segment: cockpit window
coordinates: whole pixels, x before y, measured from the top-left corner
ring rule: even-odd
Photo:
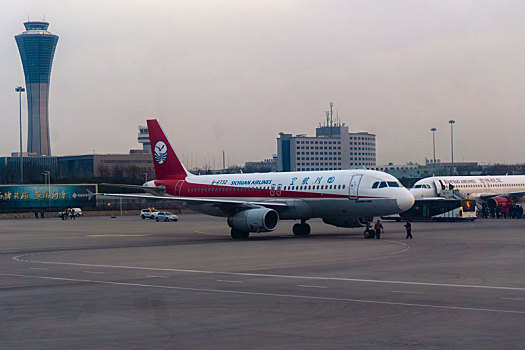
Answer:
[[[394,181],[388,181],[388,186],[391,187],[400,187],[398,182]]]
[[[379,184],[379,182],[374,182],[372,186],[372,188],[375,188],[373,189],[378,188]]]
[[[379,187],[380,188],[382,188],[387,187],[387,183],[385,181],[381,181]]]
[[[415,185],[414,189],[415,188],[420,188],[423,186],[421,185]]]

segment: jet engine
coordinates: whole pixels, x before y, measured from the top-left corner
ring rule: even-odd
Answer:
[[[366,226],[366,224],[373,221],[373,217],[327,217],[322,219],[324,223],[338,227],[350,228],[354,228]]]
[[[510,208],[513,204],[512,200],[510,198],[502,196],[497,196],[489,199],[488,198],[487,204],[489,208],[497,208],[501,209]]]
[[[275,210],[262,207],[260,208],[249,209],[241,211],[229,217],[227,221],[229,226],[233,229],[244,232],[269,232],[274,230],[277,228],[279,221],[279,215]]]

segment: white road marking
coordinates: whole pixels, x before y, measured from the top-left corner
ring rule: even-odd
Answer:
[[[393,293],[397,293],[412,294],[425,294],[420,292],[402,291],[390,291]]]
[[[215,280],[218,282],[234,283],[243,283],[243,281],[227,280]]]
[[[105,274],[105,272],[91,271],[83,271],[84,273],[95,274]]]
[[[525,301],[525,298],[503,298],[501,299],[510,300],[514,300]]]
[[[64,278],[56,277],[37,276],[18,274],[2,274],[0,276],[43,279],[63,281],[104,284],[111,285],[139,287],[154,288],[174,290],[213,293],[232,294],[255,296],[263,296],[315,300],[350,302],[386,305],[428,308],[448,310],[474,311],[513,314],[521,314],[525,315],[525,311],[500,309],[480,308],[452,306],[440,305],[395,302],[376,300],[357,299],[347,298],[326,297],[291,294],[239,291],[215,289],[199,288],[172,286],[157,285],[151,284],[143,284],[124,282]]]
[[[390,280],[360,279],[356,278],[330,277],[312,276],[288,275],[234,272],[222,271],[193,270],[189,269],[158,268],[134,266],[110,265],[105,265],[82,263],[60,262],[40,261],[23,259],[24,256],[28,256],[33,254],[14,256],[12,260],[23,262],[57,265],[83,266],[88,267],[111,268],[130,269],[134,270],[153,271],[177,272],[184,273],[207,274],[219,274],[233,276],[263,277],[270,278],[297,279],[325,281],[357,282],[366,283],[391,284],[440,287],[461,288],[472,288],[477,289],[500,290],[525,291],[525,287],[511,287],[503,286],[481,285],[453,284],[443,283],[421,282]]]
[[[324,289],[328,288],[326,286],[312,285],[297,285],[298,287],[311,288],[320,288]]]
[[[31,267],[28,269],[33,270],[46,270],[46,271],[50,269],[46,268],[43,268]]]

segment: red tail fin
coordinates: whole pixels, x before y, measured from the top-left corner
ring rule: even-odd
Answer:
[[[147,120],[149,136],[156,175],[156,179],[178,178],[183,179],[190,174],[189,173],[179,159],[172,147],[162,128],[156,119]]]

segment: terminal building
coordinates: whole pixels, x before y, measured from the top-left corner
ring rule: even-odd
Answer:
[[[292,134],[280,133],[277,139],[277,150],[278,154],[277,167],[278,171],[305,171],[328,170],[336,170],[347,169],[355,167],[374,167],[376,164],[376,135],[365,132],[350,132],[348,127],[344,123],[336,122],[337,123],[328,122],[328,117],[326,124],[317,126],[315,136],[309,136],[302,134],[294,136]]]
[[[9,157],[0,157],[0,184],[20,184],[20,162],[23,161],[24,175],[24,183],[40,183],[44,181],[44,173],[49,172],[53,181],[59,178],[108,178],[112,177],[119,178],[138,179],[146,181],[154,178],[154,167],[151,153],[147,127],[139,126],[138,141],[143,147],[138,150],[132,149],[129,154],[93,154],[62,156],[40,156],[34,153],[24,153],[24,157],[19,157],[19,153],[14,153]]]

